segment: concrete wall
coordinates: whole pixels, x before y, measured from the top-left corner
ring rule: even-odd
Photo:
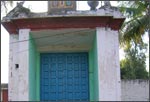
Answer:
[[[29,69],[28,68],[29,60],[28,55],[29,51],[29,31],[31,30],[27,29],[20,29],[19,32],[19,34],[11,34],[10,37],[10,44],[9,65],[9,71],[8,94],[9,95],[8,100],[11,101],[28,101],[29,97],[28,95],[29,91],[28,74]],[[17,69],[16,67],[16,63],[17,64],[19,65]]]
[[[30,39],[31,39],[29,42],[29,100],[32,101],[36,99],[35,96],[36,98],[36,86],[35,88],[36,84],[36,58],[37,60],[36,55],[36,50],[34,41],[30,35]]]
[[[95,41],[94,39],[93,45],[90,51],[89,52],[89,63],[90,69],[89,67],[90,79],[90,100],[108,101],[112,101],[121,100],[121,95],[120,76],[119,55],[119,51],[118,32],[114,31],[108,28],[96,28]],[[19,29],[19,34],[16,38],[11,35],[14,40],[19,41],[19,43],[13,44],[10,49],[11,54],[10,54],[13,59],[13,62],[10,58],[10,68],[9,79],[10,90],[9,92],[10,96],[9,100],[12,101],[23,100],[21,101],[36,100],[40,100],[40,56],[36,49],[37,46],[29,35],[30,30],[28,29],[21,29],[20,31]],[[19,63],[19,68],[15,69],[14,63]]]
[[[17,34],[12,34],[10,35],[9,44],[10,44],[9,47],[10,47],[9,50],[9,72],[8,87],[8,92],[9,96],[8,97],[9,101],[17,101],[18,99],[18,87],[15,86],[18,86],[19,82],[18,83],[19,75],[19,68],[16,68],[15,64],[19,64],[19,54],[18,56],[19,49],[19,45],[18,43],[19,39],[19,35]]]
[[[119,44],[118,35],[118,31],[111,30],[110,28],[97,28],[96,31],[96,38],[97,43],[98,63],[98,68],[99,92],[99,100],[102,101],[120,101],[121,99],[121,90],[120,73],[119,55]]]
[[[99,82],[98,77],[98,73],[97,58],[97,44],[96,37],[95,37],[92,48],[90,49],[89,54],[89,78],[90,92],[90,101],[98,101],[99,98],[97,97],[99,96],[98,89],[98,80]]]
[[[38,51],[37,53],[37,49],[35,43],[35,42],[31,35],[30,34],[29,49],[29,100],[32,101],[40,101],[40,63],[39,59],[40,61],[39,57],[40,56]]]
[[[29,74],[29,35],[30,29],[20,29],[19,32],[19,53],[18,51],[19,59],[19,73],[18,71],[19,76],[17,88],[18,88],[18,101],[28,101],[29,99],[29,80],[28,82]]]
[[[121,80],[121,100],[124,101],[148,101],[149,99],[149,80]]]

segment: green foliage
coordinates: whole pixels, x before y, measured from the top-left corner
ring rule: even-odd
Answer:
[[[146,32],[150,30],[150,21],[149,12],[148,10],[150,6],[150,2],[146,1],[138,0],[134,1],[118,1],[120,4],[120,11],[125,15],[126,19],[121,28],[119,38],[121,46],[122,47],[124,48],[125,55],[125,59],[120,61],[121,73],[121,78],[124,79],[147,79],[148,77],[148,73],[146,70],[146,57],[145,53],[147,49],[147,45],[144,43],[142,38],[145,33]]]
[[[146,57],[145,53],[147,49],[147,44],[143,43],[137,44],[132,42],[132,45],[134,46],[130,47],[126,47],[124,50],[126,54],[125,57],[125,59],[121,60],[120,64],[121,70],[121,78],[124,79],[147,79],[148,77],[148,72],[146,70],[146,65],[145,60],[146,62]]]
[[[125,15],[127,19],[126,20],[123,24],[120,31],[120,43],[122,47],[123,47],[127,45],[133,40],[136,42],[134,43],[141,43],[142,41],[142,37],[145,33],[145,32],[150,30],[150,15],[148,13],[149,10],[148,10],[150,6],[150,2],[146,1],[138,0],[134,1],[119,1],[120,5],[120,7],[119,7],[121,12]]]

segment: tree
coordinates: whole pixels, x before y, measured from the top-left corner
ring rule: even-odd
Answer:
[[[1,11],[2,9],[1,13],[4,9],[5,13],[7,13],[8,9],[8,5],[12,7],[13,5],[13,1],[1,1]]]
[[[120,9],[122,12],[127,18],[123,25],[122,26],[120,32],[120,42],[122,46],[125,46],[130,44],[131,40],[133,40],[136,42],[134,43],[138,43],[142,42],[142,37],[145,33],[146,31],[150,31],[150,18],[149,20],[150,16],[149,12],[150,6],[150,2],[149,2],[145,0],[141,1],[140,0],[137,0],[133,1],[121,1],[119,2],[121,5]]]
[[[121,78],[124,79],[129,79],[148,78],[148,73],[146,70],[146,63],[145,65],[146,57],[145,52],[144,52],[147,48],[146,44],[144,43],[143,42],[142,36],[148,31],[150,32],[150,21],[149,16],[150,18],[149,11],[150,7],[150,2],[146,1],[143,1],[137,0],[135,1],[119,1],[119,2],[121,5],[120,9],[122,12],[127,18],[126,20],[122,26],[120,32],[120,43],[122,48],[124,48],[125,54],[125,59],[120,61],[121,71]]]
[[[143,42],[139,44],[137,44],[133,42],[132,42],[133,44],[132,45],[134,46],[130,47],[126,47],[124,50],[126,54],[125,57],[125,59],[121,60],[120,64],[121,70],[121,78],[124,79],[147,79],[148,77],[148,72],[146,70],[146,65],[145,60],[146,62],[146,57],[145,53],[147,49],[147,44],[143,43]]]

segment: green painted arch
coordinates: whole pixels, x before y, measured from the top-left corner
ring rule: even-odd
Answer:
[[[40,101],[40,53],[37,51],[37,47],[36,49],[34,38],[33,40],[31,35],[30,35],[29,46],[29,100],[32,101]],[[97,52],[97,46],[96,35],[95,33],[95,38],[93,42],[93,45],[89,52],[89,85],[90,101],[98,101],[99,97],[99,93],[98,89],[99,91],[98,83],[99,79],[98,81],[98,72],[97,55],[98,57]]]

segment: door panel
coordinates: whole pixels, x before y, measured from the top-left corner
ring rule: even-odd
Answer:
[[[41,67],[40,92],[41,92],[40,94],[41,100],[89,100],[89,92],[88,73],[88,53],[44,53],[42,54],[41,55]]]

